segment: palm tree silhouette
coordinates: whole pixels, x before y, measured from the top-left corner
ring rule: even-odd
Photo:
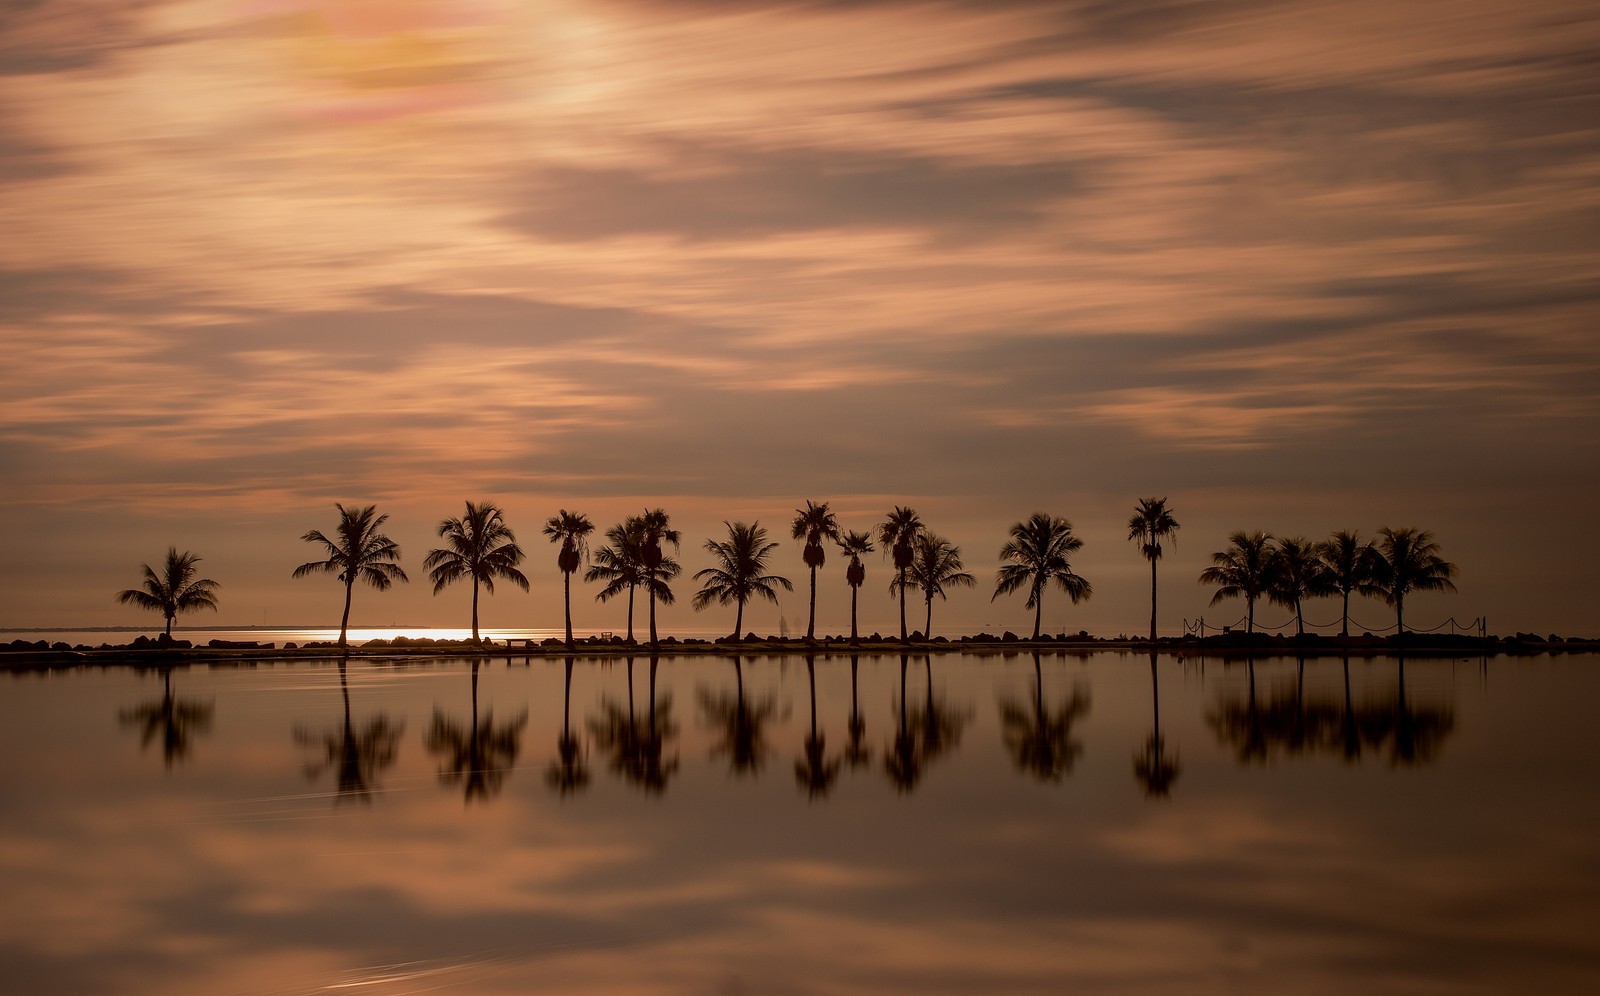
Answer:
[[[714,603],[725,605],[732,603],[737,605],[735,627],[730,639],[736,643],[740,638],[744,605],[752,597],[760,597],[777,604],[775,585],[792,592],[794,586],[787,578],[762,573],[767,569],[766,560],[778,543],[767,543],[767,531],[757,523],[750,525],[724,522],[730,537],[725,541],[707,540],[705,547],[715,558],[715,566],[701,570],[694,575],[695,580],[705,579],[702,587],[692,598],[692,607],[698,612]]]
[[[931,611],[934,597],[946,598],[946,587],[973,587],[976,583],[974,576],[964,570],[959,549],[942,537],[924,531],[916,540],[914,557],[908,572],[902,575],[922,591],[927,609],[924,639],[931,640]],[[898,577],[896,582],[902,584],[901,593],[903,598],[903,584]]]
[[[1083,750],[1082,744],[1073,738],[1075,724],[1088,714],[1090,703],[1088,688],[1076,684],[1069,698],[1053,709],[1046,709],[1042,694],[1041,654],[1036,651],[1032,654],[1035,671],[1035,686],[1033,700],[1027,704],[1014,700],[1003,700],[999,705],[1003,740],[1016,768],[1045,782],[1059,782],[1069,774]]]
[[[570,722],[570,698],[574,661],[574,657],[568,656],[565,660],[563,711],[562,728],[557,741],[557,759],[551,762],[546,771],[546,783],[563,797],[582,790],[589,784],[590,776],[584,761],[581,738],[573,734]]]
[[[595,552],[593,564],[583,577],[586,582],[605,582],[604,586],[595,599],[603,603],[625,591],[628,595],[627,634],[626,639],[629,644],[634,642],[633,622],[635,589],[648,580],[643,558],[643,523],[640,517],[630,516],[605,532],[609,543]]]
[[[471,663],[471,725],[464,725],[445,716],[441,710],[435,708],[430,729],[425,739],[425,749],[441,758],[443,765],[438,773],[441,784],[463,786],[465,802],[469,804],[476,800],[486,801],[498,794],[520,751],[522,737],[528,716],[525,709],[514,721],[496,726],[491,710],[486,710],[480,720],[478,704],[478,661]]]
[[[429,569],[435,596],[450,583],[469,577],[473,584],[472,607],[473,643],[481,643],[479,632],[479,586],[492,595],[496,578],[510,580],[525,591],[529,589],[529,581],[515,566],[523,560],[523,552],[516,542],[514,533],[504,520],[502,510],[488,502],[474,503],[467,500],[463,518],[445,518],[438,526],[438,535],[446,539],[448,547],[432,549],[423,562],[424,569]]]
[[[170,639],[172,625],[177,613],[204,608],[217,611],[216,589],[220,583],[214,580],[196,577],[196,565],[201,558],[187,551],[181,554],[173,547],[169,547],[160,574],[146,564],[141,565],[144,575],[143,588],[123,590],[116,595],[116,601],[163,613],[165,621],[165,637]]]
[[[141,750],[160,740],[164,764],[169,771],[177,762],[184,760],[192,749],[194,738],[210,730],[214,709],[214,704],[176,697],[171,690],[171,667],[161,669],[163,684],[162,694],[158,699],[120,711],[119,720],[123,725],[140,728]]]
[[[1309,542],[1303,536],[1279,539],[1270,563],[1267,593],[1270,602],[1294,610],[1298,635],[1304,636],[1302,603],[1305,598],[1333,594],[1334,587],[1324,568],[1319,552],[1319,544]]]
[[[669,585],[681,569],[675,561],[665,555],[664,544],[671,543],[675,550],[680,546],[680,531],[671,528],[668,515],[661,509],[645,510],[640,517],[641,543],[640,550],[649,600],[650,643],[652,648],[657,648],[656,603],[672,604],[675,598]]]
[[[297,726],[293,735],[296,743],[320,753],[320,757],[305,764],[307,780],[317,781],[325,771],[335,770],[337,783],[336,803],[348,799],[369,803],[379,774],[395,762],[405,723],[380,713],[357,727],[353,721],[346,672],[347,657],[339,659],[339,674],[343,705],[343,723],[338,728],[319,733]]]
[[[707,726],[718,731],[720,739],[712,746],[711,755],[714,759],[723,754],[728,757],[731,773],[736,776],[759,773],[770,751],[765,738],[765,726],[776,714],[776,702],[770,695],[752,704],[746,701],[742,679],[742,658],[735,654],[731,658],[736,670],[736,694],[731,697],[724,693],[714,693],[703,687],[698,691],[699,702]]]
[[[1273,538],[1267,533],[1258,530],[1250,533],[1239,531],[1231,534],[1229,549],[1212,554],[1213,565],[1203,570],[1199,577],[1199,583],[1219,586],[1209,603],[1214,605],[1226,598],[1243,597],[1247,604],[1247,633],[1253,633],[1254,608],[1257,599],[1266,592],[1270,576],[1270,564],[1274,551]]]
[[[825,551],[821,541],[826,539],[837,542],[840,538],[839,525],[827,502],[818,505],[807,499],[804,509],[797,509],[792,524],[792,539],[805,539],[803,551],[803,560],[810,570],[810,599],[806,641],[814,642],[817,570],[825,563]]]
[[[1167,499],[1150,497],[1140,500],[1128,524],[1130,541],[1139,543],[1141,554],[1151,563],[1151,601],[1152,605],[1150,641],[1153,645],[1157,638],[1157,584],[1156,565],[1163,553],[1162,538],[1174,538],[1180,526],[1166,505]]]
[[[1150,657],[1152,691],[1153,731],[1145,741],[1142,752],[1134,757],[1134,771],[1136,779],[1143,787],[1145,795],[1152,798],[1168,796],[1172,785],[1181,772],[1181,766],[1176,755],[1169,757],[1165,751],[1165,743],[1159,724],[1159,690],[1156,653],[1152,650]]]
[[[1033,640],[1039,640],[1042,617],[1042,595],[1052,580],[1077,604],[1091,596],[1091,583],[1073,572],[1068,558],[1080,549],[1084,543],[1073,532],[1069,520],[1035,512],[1029,519],[1013,524],[1010,531],[1011,538],[1000,550],[1000,560],[1013,562],[999,567],[992,603],[1000,594],[1009,594],[1025,587],[1029,593],[1025,606],[1035,611]]]
[[[795,761],[795,775],[797,784],[812,798],[825,797],[831,790],[837,779],[842,763],[840,758],[827,756],[825,735],[818,729],[815,687],[815,658],[808,653],[806,660],[810,701],[810,729],[803,741],[803,756]]]
[[[566,644],[570,651],[574,646],[570,600],[570,580],[588,554],[587,537],[595,528],[588,516],[563,509],[546,521],[543,533],[551,542],[560,544],[557,561],[559,570],[563,573]]]
[[[859,655],[851,654],[851,710],[847,725],[848,737],[844,753],[844,759],[852,769],[869,765],[871,760],[871,752],[865,741],[865,724],[859,710],[858,691],[858,673]]]
[[[1439,557],[1439,547],[1430,532],[1409,528],[1393,529],[1386,527],[1381,529],[1377,543],[1378,555],[1373,587],[1396,612],[1398,636],[1404,636],[1403,605],[1405,596],[1415,591],[1456,591],[1452,579],[1457,573],[1457,566]]]
[[[1371,542],[1363,542],[1356,531],[1338,531],[1318,546],[1317,551],[1325,575],[1333,590],[1343,597],[1341,637],[1349,637],[1349,600],[1352,592],[1371,596],[1379,593],[1373,583],[1378,569],[1377,560],[1379,555]]]
[[[302,541],[321,544],[328,555],[325,560],[305,563],[294,569],[291,577],[298,578],[315,573],[332,573],[345,585],[345,597],[338,646],[346,647],[354,584],[360,579],[379,591],[387,590],[394,581],[407,582],[408,577],[396,561],[400,556],[400,549],[394,541],[378,530],[387,519],[387,515],[377,515],[373,505],[350,509],[336,502],[341,517],[335,533],[337,540],[331,540],[319,530],[313,529],[301,536]]]
[[[846,569],[846,579],[852,593],[851,642],[853,646],[859,643],[857,620],[857,600],[859,589],[865,580],[865,570],[860,558],[862,554],[872,552],[874,548],[870,534],[861,532],[851,531],[838,540],[838,545],[842,553],[851,559]]]
[[[908,639],[905,605],[906,575],[914,559],[916,541],[926,528],[915,511],[906,507],[896,506],[878,526],[878,538],[886,556],[891,556],[897,573],[896,583],[891,586],[891,592],[898,591],[900,604],[900,638],[903,643]]]

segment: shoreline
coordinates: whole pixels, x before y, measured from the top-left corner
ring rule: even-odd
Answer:
[[[142,636],[131,644],[92,646],[18,640],[0,646],[0,669],[34,670],[94,666],[168,667],[182,665],[348,659],[374,660],[449,659],[508,660],[541,658],[611,660],[628,658],[748,655],[825,656],[916,654],[1012,655],[1019,652],[1047,652],[1080,655],[1109,652],[1142,657],[1154,654],[1231,658],[1276,657],[1323,658],[1390,656],[1445,657],[1466,655],[1483,657],[1600,653],[1600,640],[1548,639],[1520,633],[1512,637],[1426,634],[1339,637],[1226,634],[1202,638],[1120,639],[1077,635],[1043,636],[1036,640],[1007,633],[903,641],[893,638],[862,639],[853,645],[848,637],[827,637],[808,642],[804,638],[750,637],[740,640],[665,637],[653,648],[648,641],[593,637],[576,639],[572,647],[556,637],[538,641],[460,641],[402,637],[369,641],[341,649],[336,642],[320,641],[299,645],[217,640],[196,647],[186,640],[153,640]]]

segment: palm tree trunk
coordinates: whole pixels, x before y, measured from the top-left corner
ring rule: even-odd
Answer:
[[[1151,561],[1152,583],[1152,595],[1151,600],[1152,604],[1150,638],[1150,642],[1154,647],[1157,637],[1157,570],[1156,561],[1152,556]]]
[[[900,620],[901,638],[902,642],[906,642],[908,637],[906,625],[905,604],[905,569],[901,568],[898,573],[900,604]]]
[[[1347,638],[1349,635],[1348,622],[1349,624],[1349,612],[1348,607],[1350,591],[1347,589],[1343,593],[1342,631],[1341,636]]]
[[[1042,590],[1036,590],[1034,594],[1035,608],[1035,625],[1033,631],[1033,640],[1037,641],[1040,636],[1042,613]]]
[[[474,581],[472,601],[472,624],[473,640],[474,644],[480,644],[478,608],[479,602],[479,586],[477,578],[475,576]],[[476,670],[474,670],[474,689],[476,686]]]
[[[656,600],[653,586],[648,591],[649,597],[649,615],[650,643],[653,649],[658,645],[657,637],[656,616],[655,608]]]
[[[627,642],[631,643],[634,642],[634,600],[636,585],[629,585],[628,592],[629,592],[627,624]]]
[[[176,614],[167,614],[165,617],[165,634],[168,639],[170,639],[171,631],[175,615]]]
[[[808,643],[814,641],[814,632],[816,593],[816,581],[817,569],[815,565],[810,565],[810,598],[808,628],[806,639]]]
[[[1304,636],[1304,630],[1302,608],[1300,599],[1296,597],[1295,604],[1297,631],[1297,636]]]
[[[1397,624],[1397,636],[1403,636],[1404,632],[1403,621],[1403,596],[1396,596],[1396,602]]]
[[[851,641],[852,645],[859,643],[857,619],[857,598],[859,589],[858,586],[851,586],[852,594],[852,608]]]
[[[565,612],[566,642],[570,651],[573,647],[572,621],[570,603],[570,588],[571,572],[563,572],[564,582],[564,602]]]
[[[927,612],[926,616],[925,629],[923,635],[925,640],[931,641],[931,617],[932,595],[930,594],[925,598]]]
[[[346,596],[342,618],[339,645],[343,649],[347,644],[347,632],[352,603],[353,589],[353,579],[346,581]]]
[[[1247,599],[1247,635],[1253,635],[1253,626],[1254,598],[1251,597]]]
[[[742,629],[742,615],[744,604],[743,599],[738,599],[737,603],[736,620],[732,638],[733,643],[739,641]]]

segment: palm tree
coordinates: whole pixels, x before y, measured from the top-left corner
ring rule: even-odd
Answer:
[[[1408,527],[1396,529],[1386,527],[1380,530],[1377,546],[1376,575],[1373,581],[1373,589],[1396,610],[1397,635],[1404,635],[1403,618],[1403,604],[1406,595],[1414,591],[1456,591],[1452,579],[1457,573],[1457,566],[1442,559],[1439,554],[1440,549],[1430,532]]]
[[[517,544],[513,532],[504,520],[502,510],[488,501],[476,504],[467,500],[463,518],[445,518],[438,526],[438,535],[446,539],[448,548],[430,550],[423,563],[424,569],[429,569],[435,596],[450,583],[468,577],[473,581],[472,614],[473,643],[480,643],[478,606],[480,586],[492,596],[495,578],[510,580],[525,591],[529,589],[529,581],[515,566],[523,560],[523,552]]]
[[[959,549],[944,538],[924,531],[915,543],[915,554],[906,577],[923,592],[927,613],[923,638],[931,641],[931,610],[934,597],[945,598],[947,587],[974,587],[976,578],[964,569]],[[900,596],[904,597],[904,587],[902,583]]]
[[[804,509],[797,509],[792,525],[792,538],[805,540],[803,555],[804,563],[810,568],[810,600],[806,641],[814,642],[814,631],[816,600],[816,580],[818,568],[825,563],[825,551],[821,542],[826,538],[837,542],[840,538],[839,523],[826,502],[818,505],[807,499]]]
[[[360,580],[380,591],[387,590],[394,581],[408,582],[408,577],[396,561],[400,555],[399,546],[380,530],[388,515],[377,515],[373,505],[349,509],[336,502],[341,517],[336,532],[337,541],[331,540],[319,530],[310,530],[301,537],[303,541],[322,544],[328,559],[303,564],[293,570],[292,577],[299,578],[315,573],[332,573],[345,585],[345,598],[339,640],[339,647],[346,647],[354,584]]]
[[[216,589],[220,584],[215,580],[196,577],[196,565],[201,558],[187,551],[181,554],[173,547],[168,548],[162,570],[159,574],[147,564],[141,565],[144,575],[143,589],[124,590],[116,595],[116,601],[163,613],[165,620],[165,637],[169,640],[174,619],[178,613],[203,608],[217,610]]]
[[[999,568],[992,602],[1001,594],[1008,594],[1027,586],[1029,594],[1025,607],[1035,609],[1034,640],[1039,640],[1042,617],[1042,594],[1052,580],[1077,604],[1093,594],[1090,582],[1073,572],[1068,558],[1083,546],[1082,540],[1073,534],[1070,522],[1063,518],[1035,512],[1029,519],[1014,524],[1010,531],[1011,539],[1000,549],[1000,559],[1013,561]]]
[[[1319,545],[1308,541],[1302,536],[1279,539],[1270,563],[1267,595],[1271,602],[1294,610],[1298,636],[1304,636],[1302,604],[1305,598],[1329,595],[1334,590],[1318,555]]]
[[[1339,531],[1318,546],[1318,554],[1323,570],[1333,590],[1338,592],[1343,599],[1341,637],[1349,637],[1349,600],[1352,592],[1367,595],[1378,594],[1373,582],[1377,569],[1377,552],[1370,541],[1362,542],[1357,532]]]
[[[587,536],[596,528],[587,516],[562,510],[548,520],[542,532],[553,543],[559,543],[558,566],[563,575],[566,641],[569,650],[573,648],[572,620],[570,602],[570,584],[571,576],[588,556]]]
[[[676,550],[680,542],[680,532],[671,528],[667,513],[660,508],[646,511],[640,516],[641,544],[641,557],[644,568],[644,580],[649,598],[650,643],[652,647],[658,646],[655,608],[658,601],[664,604],[672,604],[675,599],[669,584],[681,570],[677,562],[666,556],[663,545],[670,542]]]
[[[778,599],[773,586],[778,585],[789,591],[794,589],[788,578],[765,574],[766,560],[778,543],[767,543],[767,531],[757,523],[751,525],[724,522],[730,537],[725,541],[708,540],[704,546],[715,558],[716,566],[701,570],[694,575],[696,580],[705,579],[700,591],[693,597],[692,606],[698,612],[715,602],[722,605],[737,604],[736,622],[731,640],[738,641],[742,628],[742,615],[745,604],[752,596],[759,596],[776,604]]]
[[[1269,579],[1269,567],[1274,551],[1274,542],[1270,534],[1258,530],[1250,533],[1239,531],[1231,534],[1229,549],[1212,554],[1213,565],[1200,572],[1199,583],[1219,586],[1209,603],[1214,605],[1226,598],[1243,597],[1247,604],[1247,634],[1253,633],[1254,606],[1257,598],[1266,592]]]
[[[1167,507],[1165,498],[1152,498],[1141,499],[1129,521],[1129,540],[1139,542],[1141,554],[1151,563],[1152,581],[1151,598],[1152,606],[1150,641],[1153,645],[1157,638],[1157,587],[1156,564],[1163,554],[1161,539],[1173,537],[1180,526]]]
[[[897,574],[896,582],[891,587],[891,592],[898,590],[900,597],[900,617],[901,641],[905,642],[908,637],[905,614],[906,573],[910,569],[915,551],[916,541],[926,528],[915,511],[906,507],[896,506],[883,522],[878,525],[878,537],[885,554],[892,557]]]
[[[872,552],[874,548],[870,534],[851,530],[837,540],[840,551],[851,559],[846,571],[846,580],[852,591],[852,607],[851,642],[853,646],[859,642],[857,619],[857,604],[859,589],[864,582],[865,570],[860,558],[862,554]]]
[[[634,640],[633,626],[635,589],[647,579],[642,556],[643,528],[642,520],[636,516],[630,516],[607,530],[606,537],[610,542],[594,553],[594,562],[583,578],[587,582],[605,582],[604,586],[595,598],[604,603],[624,591],[628,592],[627,641],[631,644]]]

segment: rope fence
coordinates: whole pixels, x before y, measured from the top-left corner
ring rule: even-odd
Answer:
[[[1487,617],[1475,617],[1463,623],[1452,616],[1433,627],[1408,626],[1407,632],[1422,633],[1437,633],[1449,626],[1452,636],[1459,632],[1486,635]],[[1209,622],[1202,617],[1191,621],[1186,617],[1183,621],[1185,635],[1204,637],[1208,629],[1218,633],[1243,629],[1249,619],[1246,615],[1230,623],[1216,624]],[[1375,635],[1387,634],[1398,630],[1398,623],[1382,627],[1365,626],[1352,617],[1350,623],[1352,631]],[[1281,624],[1270,625],[1257,622],[1254,628],[1256,632],[1268,632],[1277,634],[1295,627],[1295,618],[1291,616]],[[1307,631],[1320,630],[1337,630],[1343,627],[1344,619],[1337,618],[1327,623],[1318,623],[1308,620],[1303,623]]]

